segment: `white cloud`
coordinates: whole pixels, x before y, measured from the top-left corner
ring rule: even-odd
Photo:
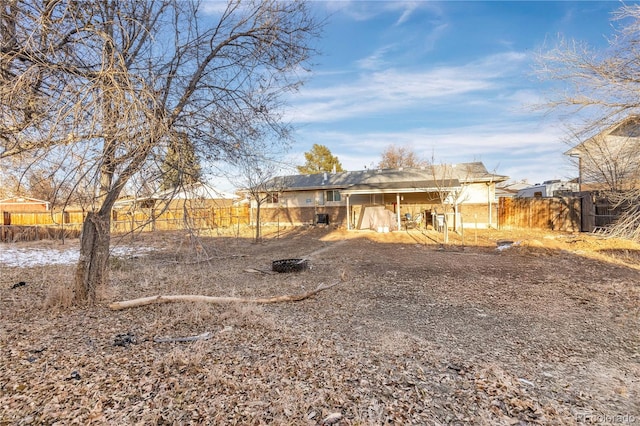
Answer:
[[[226,1],[205,1],[202,5],[202,10],[204,14],[211,15],[221,15],[228,9],[228,5]]]
[[[395,6],[399,5],[403,8],[401,15],[396,22],[395,25],[401,25],[407,21],[408,21],[413,12],[419,7],[420,3],[416,2],[390,2],[390,5]]]
[[[438,15],[442,13],[440,6],[431,2],[419,1],[363,1],[355,0],[351,1],[343,0],[338,1],[326,1],[315,3],[325,8],[330,13],[341,13],[357,21],[365,21],[373,19],[381,14],[395,12],[400,14],[394,25],[401,25],[406,22],[415,11],[419,8],[426,9],[433,13]]]
[[[333,1],[319,2],[318,5],[322,6],[330,13],[335,13],[339,12],[357,21],[366,21],[372,19],[377,16],[383,11],[380,7],[383,3],[340,0],[341,1]]]
[[[442,66],[420,71],[408,71],[396,69],[390,69],[369,73],[358,74],[354,81],[349,82],[342,78],[340,84],[328,85],[318,89],[304,88],[291,99],[292,107],[287,118],[291,122],[315,123],[337,121],[379,112],[401,111],[410,108],[426,108],[445,102],[449,103],[463,95],[477,95],[492,90],[498,90],[509,83],[504,82],[506,76],[521,68],[528,56],[515,52],[508,52],[501,54],[493,55],[459,66]],[[475,102],[475,97],[466,97],[465,102]],[[486,95],[479,98],[484,102]]]
[[[478,44],[462,45],[457,52],[437,48],[446,38],[448,49],[457,49],[458,43],[467,43],[470,18],[466,13],[463,22],[457,19],[457,9],[443,3],[423,2],[365,2],[351,1],[340,3],[340,13],[353,19],[371,20],[375,18],[377,37],[359,40],[353,53],[362,57],[347,56],[337,68],[341,72],[340,79],[321,74],[291,100],[294,107],[287,119],[302,126],[295,136],[300,146],[291,158],[302,158],[302,153],[316,143],[328,146],[348,170],[357,170],[377,164],[385,147],[391,144],[412,146],[423,157],[445,162],[483,161],[488,168],[516,179],[528,179],[533,182],[571,177],[577,174],[563,154],[566,149],[564,131],[544,123],[550,118],[541,114],[549,83],[541,84],[532,78],[533,47],[542,41],[534,34],[541,28],[521,28],[516,35],[487,28]],[[554,31],[560,18],[577,25],[578,11],[568,5],[565,17],[551,16],[544,32]],[[486,54],[497,48],[503,53]],[[524,50],[514,52],[515,45]],[[473,54],[476,60],[466,60]]]
[[[437,42],[444,36],[446,32],[449,28],[449,23],[442,23],[434,26],[434,27],[424,38],[424,42],[423,51],[432,51],[435,47]]]
[[[559,128],[523,122],[493,122],[473,126],[439,129],[417,128],[399,132],[372,132],[300,131],[297,138],[301,143],[297,146],[298,150],[290,155],[303,163],[303,153],[314,143],[325,145],[338,157],[346,170],[358,170],[377,165],[384,149],[390,144],[412,147],[420,157],[437,162],[454,163],[474,161],[483,161],[488,169],[492,170],[497,167],[496,173],[507,175],[518,180],[527,178],[531,181],[540,181],[557,178],[564,179],[575,174],[562,154],[566,147],[562,142],[563,132]]]
[[[356,65],[360,68],[366,70],[372,70],[379,69],[389,64],[389,62],[385,58],[386,54],[392,49],[392,46],[384,46],[379,48],[370,55],[366,57],[356,61]]]

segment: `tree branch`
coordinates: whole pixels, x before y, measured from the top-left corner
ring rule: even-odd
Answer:
[[[340,280],[327,286],[321,285],[314,290],[306,293],[295,295],[287,295],[264,298],[219,297],[199,295],[162,295],[147,297],[112,303],[108,306],[112,310],[121,310],[129,308],[145,306],[152,304],[175,302],[200,302],[217,304],[238,303],[244,303],[267,304],[289,302],[298,302],[309,298],[324,290],[329,289],[339,284]]]

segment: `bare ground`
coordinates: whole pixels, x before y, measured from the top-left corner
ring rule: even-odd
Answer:
[[[119,243],[155,248],[141,257],[111,258],[111,288],[101,290],[101,303],[92,307],[64,307],[74,267],[0,268],[0,424],[320,424],[336,421],[340,424],[555,424],[640,423],[640,245],[583,234],[508,233],[495,231],[467,232],[463,246],[461,236],[452,235],[452,244],[443,246],[440,234],[415,230],[385,234],[364,231],[350,232],[325,228],[298,228],[271,232],[261,245],[239,235],[192,238],[182,232],[128,237]],[[302,293],[339,280],[340,284],[301,302],[269,305],[174,303],[111,312],[108,302],[161,294],[260,297]],[[312,269],[296,274],[269,274],[273,259],[308,258]],[[211,331],[208,341],[155,343],[153,338],[192,336]],[[515,242],[509,249],[496,250],[500,238]],[[58,247],[58,243],[45,242],[38,245]],[[28,284],[12,288],[20,280]]]

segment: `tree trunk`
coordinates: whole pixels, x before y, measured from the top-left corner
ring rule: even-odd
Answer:
[[[259,201],[257,202],[256,215],[256,227],[255,238],[255,242],[261,242],[262,238],[261,231],[261,220],[260,216],[261,210],[261,202]]]
[[[87,301],[91,303],[95,302],[97,288],[107,283],[108,277],[108,264],[110,244],[110,213],[103,213],[89,212],[84,222],[81,237],[80,256],[76,271],[74,294],[74,300],[78,302],[83,302]]]

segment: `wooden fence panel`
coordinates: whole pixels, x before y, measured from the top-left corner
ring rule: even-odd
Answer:
[[[576,197],[532,198],[515,198],[501,197],[499,201],[499,228],[504,229],[547,229],[565,231],[581,231],[581,199]]]
[[[11,243],[25,241],[34,241],[46,239],[51,239],[60,240],[70,238],[79,238],[81,231],[81,225],[60,226],[36,225],[30,226],[4,225],[0,225],[0,242],[5,243]]]
[[[147,232],[159,230],[171,231],[188,229],[195,230],[222,228],[240,225],[250,225],[250,219],[249,206],[239,206],[178,209],[167,210],[157,213],[151,209],[139,209],[134,211],[114,210],[112,216],[112,233],[126,233],[134,230]],[[3,212],[3,221],[0,225],[0,241],[5,242],[37,240],[47,238],[59,238],[63,235],[70,237],[77,237],[80,233],[85,216],[85,212],[53,212],[15,213]]]

